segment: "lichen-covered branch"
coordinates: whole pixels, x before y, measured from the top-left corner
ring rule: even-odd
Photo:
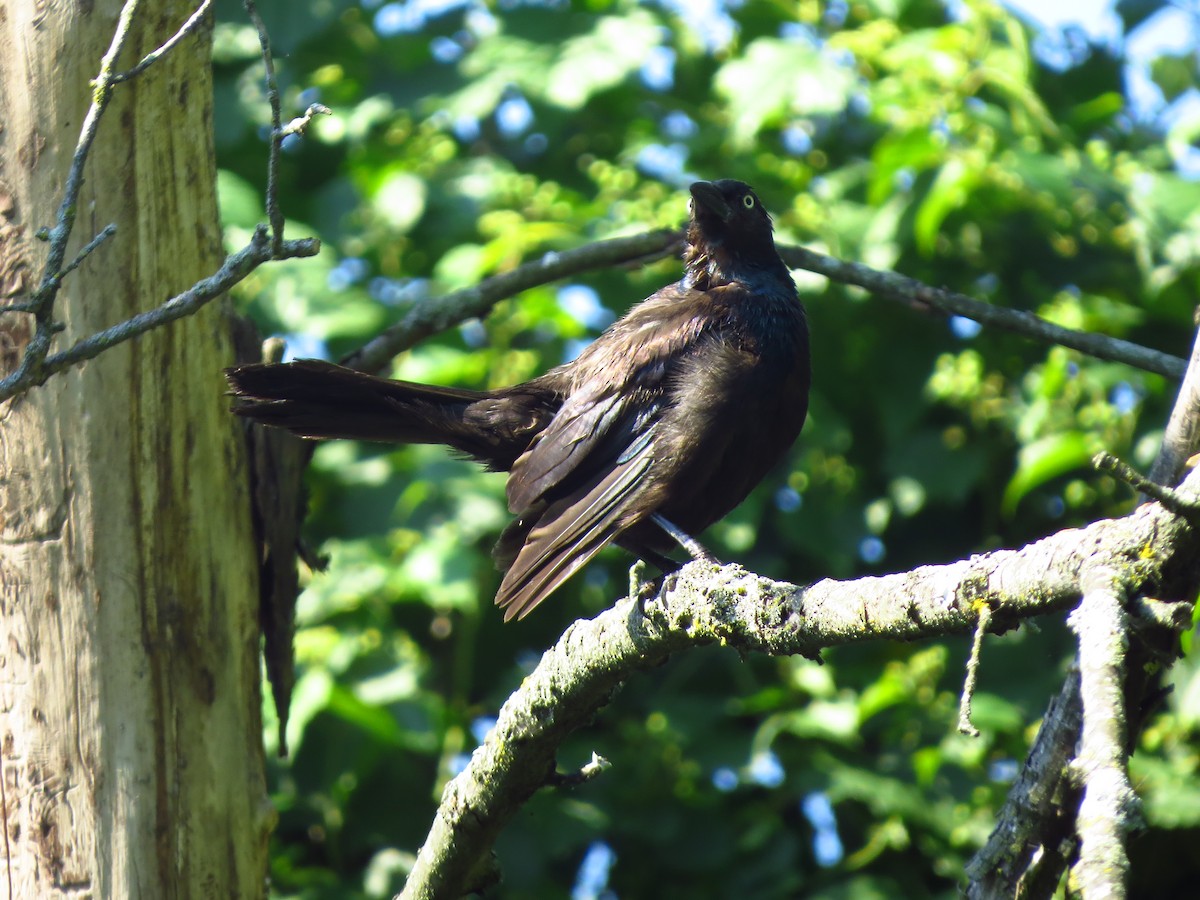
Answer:
[[[496,727],[461,774],[448,784],[430,832],[401,898],[458,897],[472,886],[472,876],[503,826],[535,791],[552,780],[557,749],[569,732],[588,721],[634,673],[660,664],[672,654],[702,644],[723,643],[745,652],[816,655],[822,648],[870,639],[910,640],[971,631],[977,620],[978,603],[991,606],[994,621],[1011,621],[1073,606],[1081,598],[1081,573],[1103,564],[1121,573],[1121,587],[1131,595],[1151,585],[1164,596],[1192,566],[1200,537],[1186,520],[1155,504],[1122,519],[1101,521],[1083,529],[1066,530],[1016,551],[998,551],[947,565],[922,567],[910,572],[843,582],[826,580],[805,588],[769,581],[736,568],[693,563],[683,569],[674,588],[643,608],[629,598],[594,618],[574,623],[502,708]],[[1199,473],[1181,489],[1190,498],[1200,493]]]
[[[1083,787],[1076,828],[1080,843],[1079,859],[1073,868],[1073,881],[1084,898],[1124,898],[1129,865],[1125,842],[1135,817],[1137,801],[1128,777],[1127,726],[1125,704],[1125,665],[1128,646],[1128,625],[1121,580],[1115,569],[1103,564],[1087,570],[1082,578],[1083,600],[1067,620],[1079,639],[1080,693],[1084,717],[1078,755],[1072,766],[1075,779]]]
[[[1076,747],[1081,726],[1078,669],[1071,669],[1060,693],[1053,698],[1033,746],[997,818],[997,824],[984,847],[967,863],[966,872],[969,880],[966,892],[967,900],[1000,900],[1004,898],[1053,896],[1070,853],[1063,850],[1062,843],[1073,845],[1073,819],[1067,812],[1072,806],[1065,795],[1074,790],[1065,777]]]
[[[1071,852],[1062,852],[1052,836],[1072,845],[1076,840],[1075,808],[1067,795],[1075,790],[1066,781],[1083,715],[1077,668],[1048,708],[1022,774],[1010,792],[987,844],[972,860],[967,869],[971,881],[967,894],[973,900],[996,897],[1051,897],[1070,859]],[[1151,472],[1154,482],[1168,489],[1183,475],[1185,461],[1200,449],[1200,426],[1196,425],[1200,402],[1200,336],[1198,332],[1163,442]],[[1145,607],[1160,604],[1136,597],[1140,613],[1161,627],[1181,631],[1191,623],[1190,613],[1173,624],[1168,616],[1159,616]],[[1170,492],[1173,504],[1195,503],[1195,494]],[[1125,669],[1127,673],[1138,665],[1143,655],[1140,649]],[[1185,602],[1189,611],[1195,591]]]

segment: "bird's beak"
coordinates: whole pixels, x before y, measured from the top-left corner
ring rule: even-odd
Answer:
[[[694,200],[723,221],[728,221],[732,210],[718,189],[711,182],[699,181],[692,184],[689,189]]]

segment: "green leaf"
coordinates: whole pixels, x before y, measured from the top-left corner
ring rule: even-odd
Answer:
[[[827,701],[814,699],[801,709],[774,717],[770,724],[764,726],[764,731],[769,732],[773,729],[806,739],[820,739],[836,744],[857,744],[858,738],[859,712],[854,702],[847,700]]]
[[[1200,827],[1200,781],[1193,762],[1161,759],[1140,753],[1131,758],[1130,773],[1136,784],[1143,802],[1143,811],[1147,821],[1154,826],[1173,829]]]
[[[914,221],[914,230],[917,244],[922,253],[928,256],[933,254],[942,224],[948,215],[966,205],[968,199],[979,179],[979,172],[967,163],[963,156],[959,155],[948,159],[939,171],[920,206]]]
[[[333,688],[333,682],[328,672],[319,669],[305,672],[298,679],[292,692],[287,731],[287,740],[290,752],[293,756],[299,751],[306,728],[315,716],[326,708]]]
[[[1180,228],[1200,210],[1200,183],[1183,178],[1173,173],[1158,173],[1146,172],[1140,175],[1137,189],[1132,194],[1133,205],[1139,216],[1155,231],[1170,233]]]
[[[1075,198],[1078,187],[1075,174],[1067,161],[1059,157],[1041,153],[1019,151],[1012,154],[1008,164],[1012,171],[1020,177],[1026,189],[1033,192],[1049,194],[1057,201],[1067,205]]]
[[[351,691],[338,685],[334,685],[328,695],[328,710],[383,743],[397,745],[403,743],[403,734],[394,716],[387,710],[362,700]]]
[[[570,110],[580,109],[596,93],[619,84],[641,67],[648,53],[661,42],[661,29],[646,11],[636,10],[627,16],[603,16],[590,33],[567,40],[546,78],[544,96],[549,102]]]
[[[244,179],[227,170],[222,169],[217,172],[217,194],[221,221],[227,226],[235,226],[245,229],[252,229],[266,218],[262,197],[256,188]]]
[[[1010,733],[1018,731],[1025,722],[1026,717],[1018,706],[1001,696],[991,692],[977,692],[972,699],[972,722],[980,731],[998,733]]]
[[[377,215],[396,232],[402,234],[408,232],[420,219],[425,209],[426,191],[424,182],[415,175],[400,169],[395,169],[386,174],[373,194],[372,199]]]
[[[1191,88],[1196,87],[1198,66],[1200,66],[1200,56],[1194,51],[1180,55],[1165,55],[1153,59],[1150,64],[1151,78],[1162,91],[1167,103],[1171,103]]]
[[[723,65],[716,75],[716,91],[725,98],[732,121],[731,138],[736,146],[749,147],[757,133],[767,126],[780,126],[792,117],[830,115],[842,112],[855,81],[850,70],[831,61],[816,48],[772,38],[759,38],[748,46],[744,55]]]
[[[973,39],[970,29],[962,25],[954,24],[941,27],[917,30],[891,42],[882,54],[882,62],[912,89],[918,89],[927,96],[929,104],[944,104],[943,98],[929,95],[931,85],[960,87],[968,72],[972,55],[967,49]]]
[[[946,141],[927,129],[905,131],[894,131],[884,136],[877,144],[873,155],[874,169],[869,190],[869,200],[872,205],[878,206],[894,193],[897,174],[906,170],[916,175],[939,164],[946,155]]]
[[[1020,501],[1033,490],[1051,480],[1074,470],[1087,466],[1097,450],[1096,437],[1088,432],[1068,431],[1046,436],[1024,447],[1019,453],[1017,470],[1006,487],[1001,506],[1003,514],[1013,516]]]

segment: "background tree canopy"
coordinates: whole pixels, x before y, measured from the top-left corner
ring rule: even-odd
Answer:
[[[529,2],[262,0],[288,117],[319,100],[335,112],[286,142],[280,184],[290,232],[321,236],[322,256],[259,269],[237,294],[265,332],[287,335],[293,355],[339,358],[426,300],[557,250],[682,222],[691,179],[733,177],[752,183],[775,216],[778,238],[1186,357],[1200,282],[1197,68],[1194,48],[1129,58],[1141,35],[1198,25],[1169,4],[1123,0],[1109,16],[1106,40],[1076,29],[1042,31],[1001,6],[984,2]],[[967,642],[844,647],[813,660],[746,658],[718,648],[689,654],[634,682],[559,757],[568,768],[600,752],[614,768],[572,792],[539,794],[497,843],[506,896],[811,897],[954,896],[965,862],[983,841],[1074,644],[1056,617],[987,641],[975,710],[978,740],[954,731]],[[610,551],[526,621],[505,627],[490,602],[498,581],[488,552],[506,517],[502,481],[435,448],[336,444],[321,445],[311,466],[309,536],[331,559],[301,597],[289,758],[272,770],[280,818],[271,870],[276,897],[383,897],[397,888],[427,830],[442,786],[481,739],[500,704],[567,624],[626,593],[629,557]],[[794,583],[900,570],[1011,545],[1132,508],[1131,490],[1088,465],[1101,448],[1144,468],[1153,458],[1175,387],[1164,378],[892,302],[797,271],[815,339],[812,415],[789,460],[705,539],[719,557]],[[395,376],[478,388],[511,384],[565,360],[632,304],[679,275],[677,259],[534,289],[398,358]],[[1131,845],[1134,896],[1168,896],[1198,876],[1200,662],[1185,638],[1186,657],[1169,674],[1175,690],[1153,714],[1132,763],[1147,828]],[[220,195],[229,246],[241,246],[262,215],[265,108],[257,39],[235,0],[219,2],[215,52]]]

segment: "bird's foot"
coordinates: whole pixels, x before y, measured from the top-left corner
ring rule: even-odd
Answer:
[[[629,596],[637,599],[639,612],[644,618],[647,614],[646,604],[659,595],[660,587],[664,576],[643,581],[641,577],[645,570],[645,563],[639,558],[630,569]]]
[[[644,585],[641,577],[645,571],[646,565],[644,561],[639,558],[634,561],[629,571],[629,591],[628,596],[632,598],[641,596],[642,589]]]
[[[665,604],[667,595],[675,590],[677,586],[679,578],[679,570],[664,574],[660,580],[657,593],[658,598]]]

